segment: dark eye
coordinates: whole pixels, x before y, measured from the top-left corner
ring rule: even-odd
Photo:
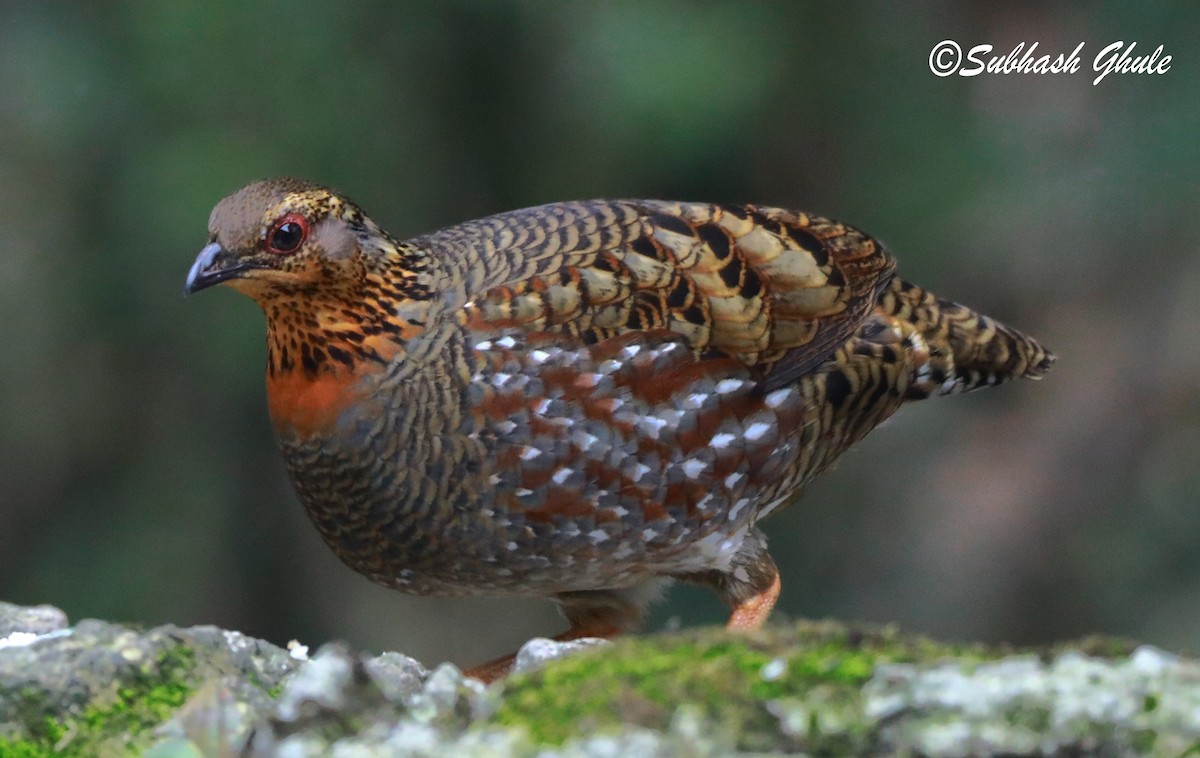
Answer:
[[[307,220],[297,214],[289,214],[276,221],[268,235],[267,242],[269,251],[276,254],[289,254],[298,250],[308,235],[309,227]]]

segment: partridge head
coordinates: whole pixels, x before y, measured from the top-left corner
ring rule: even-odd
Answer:
[[[185,291],[191,293],[221,282],[260,301],[287,293],[318,297],[361,279],[367,259],[384,255],[378,244],[386,239],[381,231],[353,205],[333,193],[294,179],[255,183],[222,200],[213,210],[209,222],[209,244],[203,248],[187,277]]]
[[[289,474],[302,503],[328,545],[350,566],[380,584],[423,595],[534,595],[558,601],[571,627],[561,638],[613,635],[637,623],[664,583],[677,580],[709,586],[731,607],[730,627],[755,628],[767,618],[781,585],[758,521],[794,500],[804,485],[905,402],[1043,375],[1054,358],[1031,338],[896,277],[892,255],[869,235],[825,218],[776,208],[633,200],[556,203],[480,219],[402,242],[392,238],[348,199],[320,186],[293,178],[252,184],[218,203],[209,220],[209,239],[186,278],[187,293],[222,283],[258,301],[268,319],[268,403]],[[508,657],[474,670],[483,679],[504,673]]]

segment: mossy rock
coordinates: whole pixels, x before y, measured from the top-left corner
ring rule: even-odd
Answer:
[[[831,622],[802,622],[743,636],[711,629],[623,640],[605,650],[583,653],[506,682],[501,703],[488,722],[523,729],[539,744],[555,746],[623,732],[634,725],[660,733],[678,731],[681,712],[702,726],[705,737],[734,751],[774,751],[812,754],[1013,755],[1074,754],[1127,755],[1181,755],[1200,744],[1200,667],[1195,662],[1122,640],[1099,638],[1037,650],[946,644],[902,634],[894,628],[851,627]]]
[[[812,755],[889,754],[938,756],[1079,754],[1177,756],[1200,750],[1200,663],[1151,648],[1102,637],[1038,651],[940,643],[885,627],[855,627],[831,622],[783,624],[749,635],[709,629],[629,638],[574,654],[487,689],[446,664],[429,673],[417,662],[394,653],[372,658],[332,644],[304,663],[273,645],[211,627],[135,630],[91,620],[56,630],[57,619],[40,611],[0,641],[0,756],[123,756],[149,750],[157,757],[219,754],[323,756],[338,750],[360,756],[514,755],[519,756],[658,754],[713,756],[747,752],[800,752]],[[541,641],[526,648],[561,655],[572,647]]]
[[[155,740],[151,730],[170,718],[203,683],[228,678],[251,683],[250,690],[262,690],[262,705],[270,703],[266,693],[295,667],[287,653],[266,643],[212,627],[185,629],[168,626],[142,631],[88,619],[74,627],[45,633],[32,644],[8,646],[0,657],[0,756],[122,756],[134,754]]]
[[[502,703],[492,720],[499,724],[525,727],[538,742],[560,744],[569,738],[634,724],[656,730],[667,730],[681,705],[686,705],[716,732],[728,735],[739,750],[841,752],[869,746],[873,728],[861,716],[861,689],[881,663],[928,662],[945,659],[968,663],[998,657],[1005,652],[981,647],[943,645],[921,637],[905,636],[893,627],[856,629],[832,622],[802,622],[749,634],[732,634],[714,628],[653,637],[624,639],[601,651],[589,651],[549,665],[544,670],[513,678],[505,687]],[[780,713],[808,713],[806,723],[782,730]]]

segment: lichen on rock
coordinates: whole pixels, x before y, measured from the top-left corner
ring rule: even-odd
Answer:
[[[743,635],[708,629],[624,639],[617,642],[531,640],[518,656],[518,673],[490,688],[465,677],[450,663],[432,669],[396,652],[370,657],[338,644],[325,645],[311,657],[215,627],[161,627],[140,631],[92,620],[68,627],[60,611],[0,605],[0,754],[3,758],[51,755],[104,756],[143,752],[152,758],[193,758],[212,755],[291,756],[496,756],[729,755],[744,752],[801,752],[810,754],[1031,755],[1050,754],[1181,755],[1200,746],[1200,662],[1117,640],[1095,639],[1038,651],[943,644],[888,628],[853,627],[831,622],[800,622]]]
[[[152,730],[174,715],[203,683],[227,678],[262,691],[275,685],[295,667],[285,652],[269,644],[212,627],[179,628],[170,625],[142,631],[88,619],[72,627],[47,628],[44,622],[55,614],[19,612],[14,606],[0,603],[0,617],[12,620],[6,639],[20,641],[0,648],[0,755],[125,755],[154,741]]]

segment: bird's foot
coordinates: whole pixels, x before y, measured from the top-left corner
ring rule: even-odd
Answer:
[[[780,594],[781,586],[779,575],[775,573],[772,581],[767,588],[739,603],[734,608],[726,628],[732,630],[752,630],[760,628],[770,614]]]

